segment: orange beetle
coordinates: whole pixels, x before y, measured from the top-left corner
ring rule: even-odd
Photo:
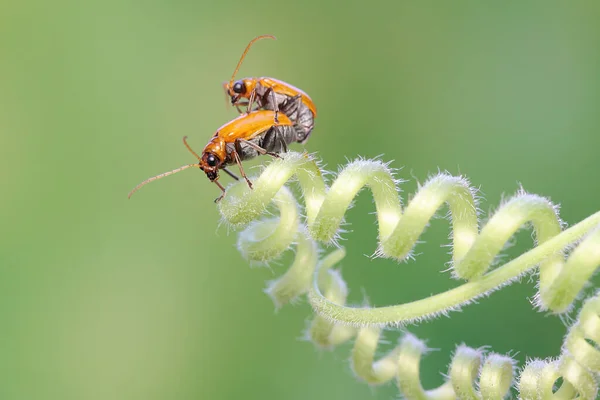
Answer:
[[[203,150],[202,155],[198,155],[187,143],[187,137],[182,138],[187,149],[199,160],[198,164],[190,164],[148,179],[137,186],[129,193],[129,197],[140,188],[148,183],[191,167],[196,167],[205,172],[210,181],[215,183],[222,191],[221,196],[214,201],[219,201],[225,194],[225,189],[218,181],[220,168],[236,180],[240,179],[225,167],[234,163],[238,165],[241,174],[252,189],[252,184],[245,173],[241,162],[265,154],[278,158],[280,153],[286,152],[289,144],[303,140],[303,129],[294,123],[284,114],[280,115],[277,123],[274,123],[275,112],[271,110],[261,110],[242,115],[220,127]]]
[[[226,95],[230,97],[231,102],[241,114],[240,106],[247,106],[247,112],[252,111],[253,104],[257,104],[256,109],[266,109],[275,111],[274,121],[277,122],[280,111],[305,131],[299,143],[305,143],[314,127],[314,120],[317,115],[316,106],[310,97],[303,91],[285,82],[270,77],[252,78],[246,78],[235,81],[235,77],[246,55],[253,44],[257,41],[264,38],[277,39],[272,35],[263,35],[255,38],[249,43],[243,53],[229,82],[223,84]],[[242,102],[243,98],[247,102]]]

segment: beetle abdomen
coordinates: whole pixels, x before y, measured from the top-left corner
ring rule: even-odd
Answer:
[[[308,139],[314,127],[314,115],[308,106],[302,102],[302,95],[290,96],[278,93],[274,93],[275,101],[280,112],[284,114],[301,129],[297,130],[297,136],[294,141],[304,144]],[[267,93],[267,89],[263,85],[258,85],[256,92],[258,96],[257,100],[259,108],[270,110],[275,110],[272,94]]]
[[[283,125],[274,126],[264,133],[248,141],[258,146],[267,152],[279,154],[287,151],[288,145],[296,141],[298,136],[298,130],[297,126]],[[261,153],[254,147],[247,143],[241,142],[238,153],[242,161],[251,159],[260,155]],[[230,153],[235,150],[235,146],[232,142],[227,144]]]
[[[314,127],[314,117],[312,113],[309,108],[302,104],[298,109],[295,120],[291,118],[290,119],[302,128],[298,133],[297,142],[304,144],[308,139]]]

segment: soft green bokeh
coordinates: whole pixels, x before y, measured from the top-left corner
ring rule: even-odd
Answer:
[[[408,182],[403,187],[406,195],[437,168],[467,175],[486,195],[481,208],[487,212],[520,186],[562,204],[562,217],[571,224],[600,209],[598,149],[600,145],[600,5],[596,2],[523,1],[347,2],[204,1],[68,0],[35,3],[15,0],[0,3],[0,224],[0,325],[0,399],[391,399],[398,395],[393,385],[374,389],[354,380],[348,365],[349,346],[322,355],[300,339],[310,312],[307,302],[275,312],[270,299],[262,291],[265,281],[279,274],[285,263],[269,269],[251,269],[235,249],[236,236],[219,224],[214,202],[219,190],[198,171],[187,171],[144,188],[128,201],[127,192],[146,177],[195,161],[180,142],[185,134],[198,151],[218,127],[236,115],[225,103],[220,83],[228,79],[246,42],[258,34],[273,33],[279,40],[258,43],[240,72],[242,76],[265,75],[285,80],[306,90],[316,102],[320,113],[307,149],[318,154],[331,169],[355,157],[384,155]],[[534,283],[526,279],[457,314],[409,329],[440,351],[430,354],[421,368],[426,388],[441,382],[455,344],[490,345],[498,352],[518,352],[517,358],[557,356],[565,329],[559,319],[534,312],[527,299],[535,294]],[[446,271],[448,223],[435,220],[417,247],[417,261],[402,265],[365,257],[376,249],[376,220],[368,193],[363,192],[350,212],[343,273],[351,288],[350,302],[361,302],[363,288],[375,305],[400,304],[455,286]],[[531,247],[530,233],[524,231],[507,253],[511,256]],[[386,334],[394,342],[397,332]]]

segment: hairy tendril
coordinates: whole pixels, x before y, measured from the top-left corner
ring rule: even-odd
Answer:
[[[317,314],[309,330],[310,339],[318,346],[331,347],[355,338],[352,360],[353,369],[358,377],[371,384],[379,384],[395,379],[405,397],[413,399],[499,399],[504,397],[513,383],[515,364],[511,357],[461,345],[456,348],[446,383],[436,389],[427,391],[420,385],[419,362],[428,349],[423,342],[408,333],[397,347],[379,360],[374,360],[381,329],[387,326],[396,326],[447,313],[512,282],[525,273],[539,266],[539,291],[536,296],[537,308],[559,314],[567,312],[600,263],[600,211],[564,231],[557,207],[545,198],[522,191],[503,203],[482,227],[479,223],[476,192],[465,178],[440,173],[423,184],[407,206],[402,208],[396,180],[387,164],[377,160],[356,160],[343,167],[329,188],[316,161],[306,154],[288,153],[268,165],[259,177],[254,178],[254,190],[249,190],[243,182],[232,185],[219,205],[219,210],[225,222],[237,228],[247,227],[239,236],[238,248],[249,261],[266,262],[276,258],[295,243],[296,255],[293,265],[283,276],[269,283],[266,291],[279,307],[305,293]],[[317,243],[335,244],[344,215],[357,193],[366,185],[374,196],[379,228],[379,244],[374,256],[403,260],[411,257],[411,251],[431,219],[442,206],[447,205],[452,226],[452,275],[467,282],[451,290],[405,304],[383,307],[350,307],[346,305],[347,287],[339,272],[333,268],[346,254],[341,247],[319,260]],[[549,361],[535,360],[528,363],[520,376],[518,387],[523,399],[577,398],[594,399],[597,393],[597,375],[600,371],[600,352],[596,346],[600,341],[600,293],[586,302],[565,340],[560,358]],[[536,241],[534,248],[500,267],[490,270],[492,263],[512,236],[524,225],[531,225]],[[285,184],[294,178],[298,181],[304,198],[305,224],[301,221],[298,204]],[[279,217],[258,220],[268,209],[271,203],[279,209]],[[560,389],[554,392],[558,378],[564,379]],[[566,249],[572,249],[566,261]]]

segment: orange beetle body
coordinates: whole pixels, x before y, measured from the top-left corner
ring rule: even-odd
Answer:
[[[316,106],[310,97],[304,92],[300,89],[293,86],[287,83],[273,78],[264,77],[262,78],[258,78],[258,84],[267,87],[272,87],[275,92],[289,97],[294,97],[300,94],[302,102],[313,114],[316,119],[317,113]]]
[[[148,179],[137,186],[130,192],[129,197],[140,188],[150,182],[191,167],[196,167],[205,172],[210,181],[214,182],[222,190],[222,194],[216,201],[220,200],[224,195],[225,189],[218,181],[220,168],[235,179],[239,179],[225,167],[236,162],[242,175],[252,189],[252,184],[245,174],[241,162],[265,154],[279,158],[279,154],[287,151],[288,145],[294,142],[300,142],[303,138],[304,130],[283,114],[278,117],[278,122],[274,124],[275,112],[271,110],[260,110],[244,114],[220,127],[203,150],[201,157],[186,143],[187,136],[183,138],[184,144],[193,155],[200,161],[196,164],[190,164]]]
[[[258,156],[245,147],[246,142],[255,143],[267,152],[273,152],[273,150],[282,150],[278,148],[274,148],[275,144],[263,143],[265,138],[268,138],[267,134],[272,132],[276,135],[287,133],[279,138],[286,146],[296,140],[296,129],[290,119],[284,115],[280,116],[277,124],[273,124],[274,111],[263,110],[246,114],[244,114],[220,127],[203,150],[200,162],[200,168],[208,174],[235,162],[235,153],[239,156],[241,161]],[[210,156],[216,157],[216,161],[207,162]],[[238,142],[238,149],[234,148]],[[241,147],[242,151],[238,151],[242,143]],[[276,154],[282,151],[275,151]]]
[[[247,112],[263,109],[275,111],[275,122],[281,113],[287,115],[291,120],[305,131],[299,143],[305,143],[312,131],[317,113],[316,106],[310,97],[303,91],[285,82],[270,77],[248,78],[234,81],[235,76],[251,45],[256,41],[263,38],[275,38],[269,35],[264,35],[255,38],[248,44],[236,68],[230,81],[223,84],[224,89],[232,104],[242,113],[239,106],[247,106]]]
[[[264,91],[270,88],[277,94],[292,98],[300,96],[302,104],[312,112],[314,118],[316,118],[317,114],[316,106],[311,98],[302,90],[292,85],[274,78],[266,77],[261,77],[259,78],[245,78],[235,82],[233,86],[228,83],[224,84],[226,92],[231,98],[233,105],[240,105],[239,102],[242,98],[249,101],[251,91],[257,91],[257,86],[262,86]],[[246,89],[244,93],[239,94],[234,91],[233,87],[238,82],[242,83]],[[269,102],[267,98],[265,102]]]
[[[243,79],[234,82],[234,78],[245,56],[253,43],[262,38],[276,38],[264,34],[252,40],[247,46],[229,82],[224,83],[224,88],[232,103],[241,113],[239,117],[225,124],[218,129],[204,149],[200,157],[187,143],[185,136],[183,139],[185,146],[198,160],[198,164],[190,164],[148,179],[137,186],[130,192],[129,197],[145,184],[188,168],[195,167],[204,171],[210,181],[215,183],[223,192],[216,202],[225,196],[225,189],[218,181],[221,169],[237,180],[236,176],[225,167],[235,163],[251,189],[252,185],[243,170],[242,161],[266,154],[276,157],[287,151],[288,145],[294,142],[305,143],[314,127],[314,119],[317,113],[315,104],[305,92],[285,82],[269,77]],[[241,104],[248,107],[246,113],[239,110]]]

